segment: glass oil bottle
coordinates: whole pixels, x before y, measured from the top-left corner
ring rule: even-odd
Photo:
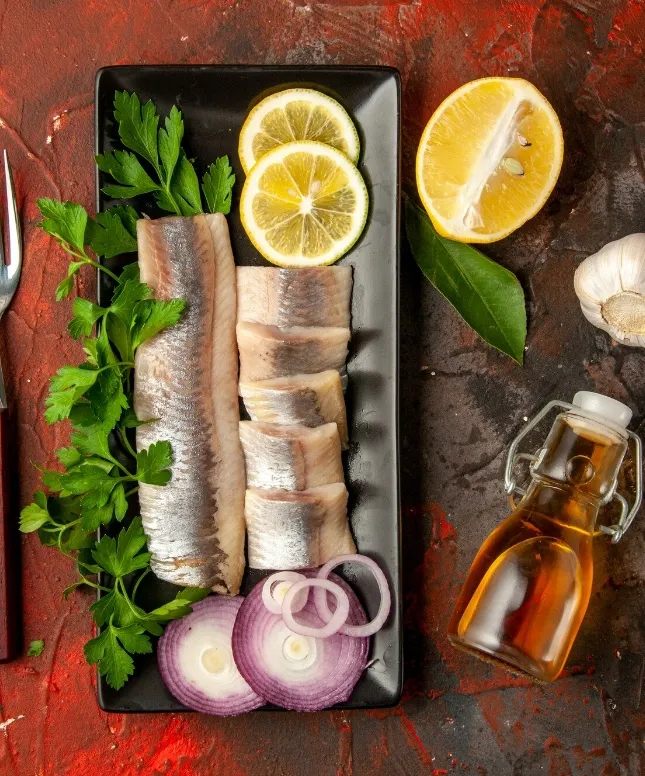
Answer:
[[[642,457],[639,437],[626,430],[632,415],[630,408],[604,395],[579,391],[571,404],[553,401],[519,434],[510,448],[506,471],[506,488],[510,495],[517,491],[523,496],[512,512],[489,536],[474,559],[449,624],[448,638],[456,647],[542,682],[553,681],[562,670],[587,608],[593,580],[592,544],[600,507],[617,498],[622,508],[618,524],[600,528],[618,542],[640,507],[642,486]],[[516,454],[520,442],[555,406],[566,410],[557,417],[542,449],[536,455]],[[630,438],[635,446],[636,492],[631,511],[624,497],[616,492],[617,478]],[[531,480],[525,492],[515,484],[514,463],[521,458],[531,460]]]

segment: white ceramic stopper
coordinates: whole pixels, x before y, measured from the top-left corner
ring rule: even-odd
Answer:
[[[581,408],[586,416],[597,419],[600,423],[608,423],[621,429],[626,429],[632,419],[632,410],[622,403],[605,395],[593,392],[585,391],[580,391],[575,394],[572,404],[577,407]]]

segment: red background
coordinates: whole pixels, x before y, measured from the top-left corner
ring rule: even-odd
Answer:
[[[597,388],[627,402],[635,409],[637,430],[645,408],[645,371],[641,353],[617,346],[581,319],[571,285],[574,266],[609,240],[644,228],[645,206],[645,6],[638,0],[423,1],[365,0],[306,3],[301,0],[5,0],[0,3],[0,144],[10,151],[25,220],[26,258],[20,291],[2,324],[8,389],[19,431],[19,487],[22,506],[37,487],[38,475],[29,462],[53,464],[53,450],[68,441],[65,426],[46,427],[41,413],[48,379],[58,366],[80,359],[80,349],[65,333],[71,304],[54,302],[54,290],[66,267],[66,258],[36,226],[35,197],[52,196],[93,205],[93,86],[99,66],[124,63],[345,63],[394,65],[403,79],[404,181],[412,191],[414,154],[423,126],[441,100],[464,81],[488,75],[527,76],[549,97],[562,119],[566,143],[565,166],[554,197],[540,215],[518,233],[486,251],[519,274],[528,294],[531,327],[524,370],[482,345],[426,283],[406,255],[403,264],[404,305],[402,355],[404,537],[407,676],[403,703],[395,710],[304,715],[260,713],[232,720],[192,716],[107,716],[96,707],[94,671],[84,661],[82,647],[91,632],[90,594],[78,593],[63,601],[60,591],[75,579],[70,563],[30,535],[22,541],[25,640],[45,639],[45,653],[0,667],[0,709],[7,728],[0,735],[0,774],[65,776],[159,774],[178,776],[320,775],[325,776],[468,773],[495,776],[584,774],[608,776],[645,773],[645,719],[641,707],[644,637],[645,534],[643,516],[620,546],[599,543],[595,592],[586,621],[564,677],[551,687],[535,687],[453,653],[444,636],[452,601],[475,550],[505,510],[500,477],[504,454],[514,431],[549,398],[569,399],[576,388]],[[78,293],[92,295],[94,279],[88,271],[78,282]]]

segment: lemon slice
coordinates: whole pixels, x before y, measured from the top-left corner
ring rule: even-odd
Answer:
[[[564,145],[561,127],[556,113],[541,93],[527,80],[501,77],[477,80],[460,87],[439,106],[424,130],[417,153],[416,176],[420,197],[437,231],[444,236],[464,242],[484,243],[502,239],[536,214],[544,204],[556,183],[562,163]]]
[[[282,91],[267,97],[251,110],[243,125],[239,140],[239,157],[246,174],[262,156],[277,146],[293,141],[310,140],[324,143],[340,150],[356,163],[359,157],[360,147],[357,131],[349,115],[337,101],[316,90],[296,88]]]
[[[368,193],[362,176],[346,155],[320,142],[304,141],[281,145],[264,155],[251,170],[244,184],[240,202],[241,220],[248,236],[259,252],[272,263],[284,267],[307,267],[327,265],[336,261],[350,249],[363,231],[368,211]]]

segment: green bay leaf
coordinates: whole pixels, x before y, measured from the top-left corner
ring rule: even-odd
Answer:
[[[437,233],[426,213],[407,198],[405,204],[406,231],[414,258],[425,276],[454,307],[466,322],[488,343],[522,365],[527,326],[525,302],[523,290],[515,275],[471,246],[444,238]]]

